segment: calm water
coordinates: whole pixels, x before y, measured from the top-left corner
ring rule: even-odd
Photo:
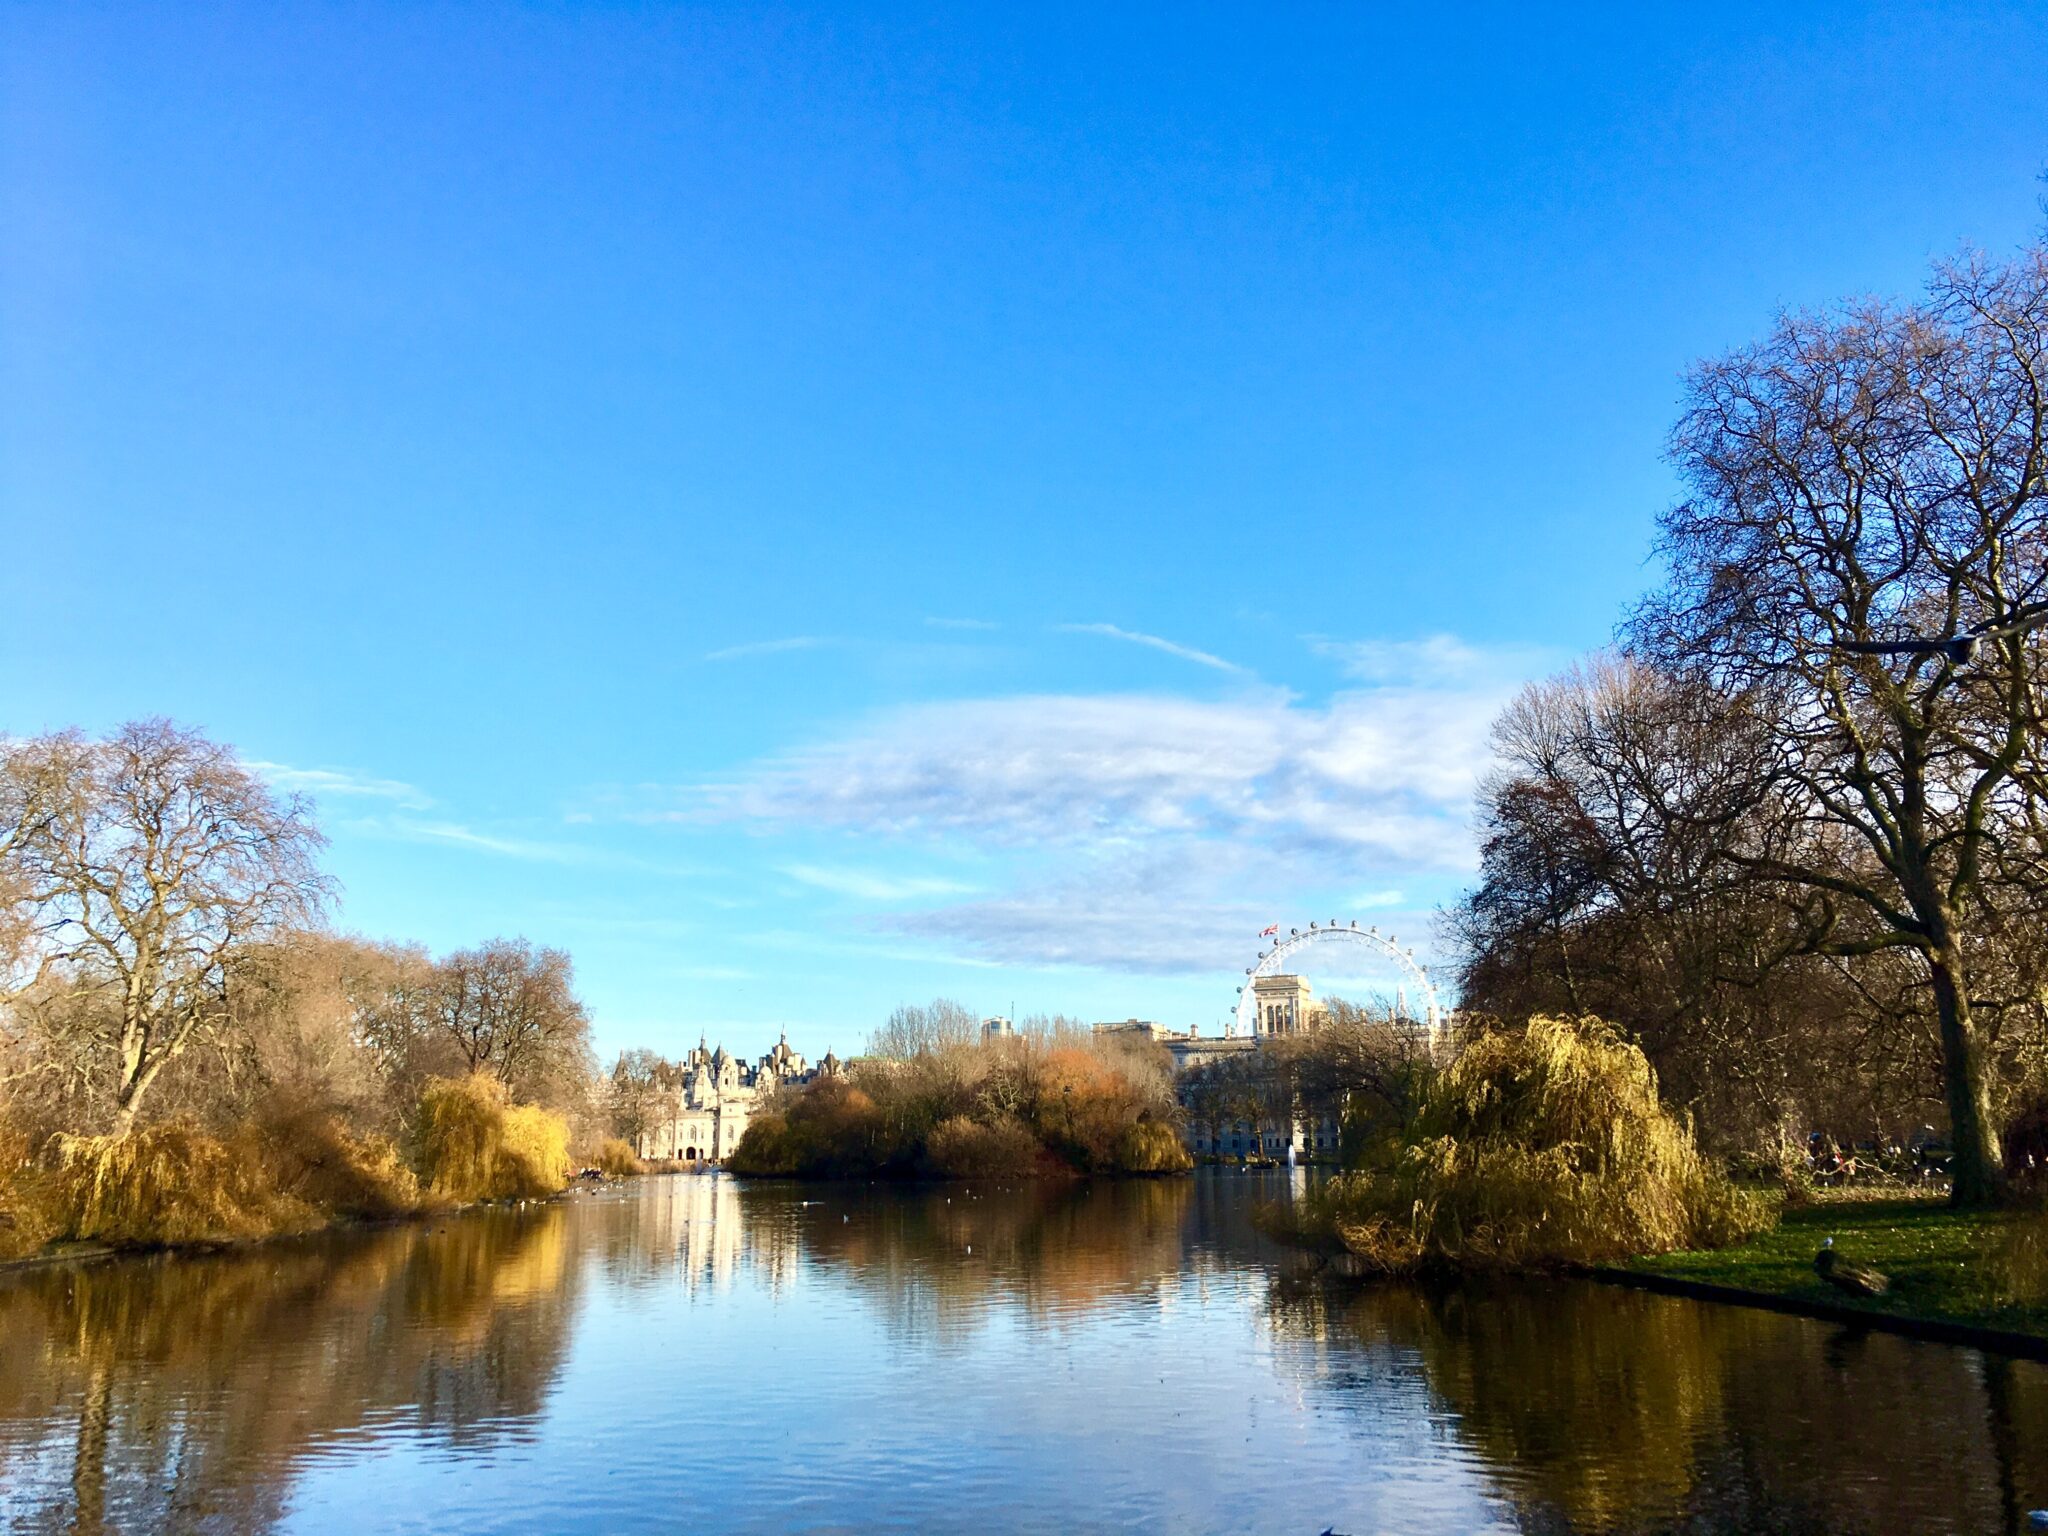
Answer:
[[[721,1177],[652,1179],[552,1206],[316,1240],[233,1257],[128,1262],[0,1281],[0,1520],[17,1530],[418,1531],[1113,1531],[1419,1533],[1611,1531],[2011,1532],[2048,1499],[2048,1368],[1789,1319],[1571,1283],[1289,1300],[1273,1284],[1284,1259],[1252,1234],[1249,1207],[1286,1183],[1207,1174],[1191,1180],[1048,1189],[745,1186]]]

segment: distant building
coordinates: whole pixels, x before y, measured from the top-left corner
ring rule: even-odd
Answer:
[[[723,1161],[737,1145],[763,1098],[779,1085],[807,1083],[816,1076],[837,1074],[839,1063],[830,1053],[816,1070],[784,1038],[751,1066],[728,1054],[722,1046],[708,1050],[703,1041],[667,1074],[665,1109],[639,1138],[638,1155],[644,1158],[695,1161]]]
[[[1288,973],[1254,977],[1252,988],[1256,1002],[1254,1014],[1254,1033],[1260,1035],[1284,1036],[1304,1033],[1318,1025],[1312,987],[1305,977]]]
[[[1091,1026],[1096,1036],[1145,1038],[1162,1043],[1176,1037],[1176,1033],[1161,1022],[1132,1018],[1119,1022],[1096,1022]]]
[[[1198,1027],[1178,1032],[1159,1022],[1135,1019],[1094,1024],[1097,1037],[1145,1040],[1163,1046],[1172,1060],[1184,1119],[1184,1140],[1193,1156],[1225,1160],[1284,1159],[1290,1146],[1301,1161],[1336,1156],[1339,1130],[1336,1114],[1309,1114],[1303,1106],[1277,1104],[1239,1092],[1221,1080],[1233,1061],[1252,1067],[1268,1041],[1297,1036],[1318,1029],[1328,1020],[1306,977],[1280,974],[1254,978],[1255,1014],[1253,1035],[1202,1035]]]
[[[1012,1020],[1001,1015],[982,1019],[982,1030],[984,1041],[1012,1038],[1016,1033]]]

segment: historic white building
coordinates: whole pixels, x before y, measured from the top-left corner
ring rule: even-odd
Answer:
[[[728,1054],[722,1046],[708,1050],[703,1041],[674,1068],[663,1083],[667,1096],[665,1107],[640,1138],[638,1153],[642,1158],[722,1162],[736,1146],[763,1098],[779,1085],[805,1083],[821,1073],[837,1073],[841,1064],[830,1052],[815,1069],[787,1044],[786,1036],[751,1066]]]

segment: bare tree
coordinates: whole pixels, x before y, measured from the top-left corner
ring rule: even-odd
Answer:
[[[93,743],[71,734],[0,744],[0,845],[10,926],[25,937],[0,1000],[16,999],[58,976],[106,1000],[108,1007],[77,1010],[88,1035],[79,1045],[103,1050],[111,1077],[114,1133],[128,1132],[158,1076],[199,1036],[227,1024],[238,955],[315,918],[328,889],[312,860],[323,841],[299,797],[278,797],[225,747],[159,719],[126,725],[109,740]]]
[[[612,1131],[638,1147],[659,1116],[664,1100],[671,1097],[681,1082],[680,1069],[651,1050],[640,1048],[622,1052],[616,1059],[608,1079],[607,1106]]]
[[[1782,818],[1756,795],[1773,762],[1769,741],[1721,698],[1628,658],[1600,656],[1523,691],[1495,726],[1500,767],[1481,788],[1481,881],[1446,919],[1464,954],[1460,989],[1466,1008],[1507,1018],[1592,1012],[1628,1030],[1657,1067],[1664,1092],[1696,1114],[1703,1139],[1724,1148],[1775,1148],[1788,1131],[1837,1126],[1858,1136],[1922,1122],[1939,1096],[1939,1063],[1930,1059],[1932,1003],[1902,985],[1911,965],[1903,952],[1848,958],[1813,953],[1813,940],[1843,938],[1843,923],[1815,891],[1756,874],[1726,855],[1781,854]]]
[[[1784,316],[1766,340],[1696,370],[1672,449],[1690,494],[1663,518],[1661,550],[1671,567],[1669,589],[1642,607],[1630,630],[1634,645],[1674,675],[1700,679],[1727,696],[1772,748],[1755,800],[1780,829],[1771,847],[1726,847],[1721,855],[1757,875],[1813,894],[1823,918],[1813,947],[1847,956],[1902,949],[1923,963],[1938,1017],[1958,1205],[1995,1202],[2003,1193],[1991,1065],[1973,994],[1972,951],[1996,901],[1992,864],[2041,851],[2021,836],[2048,792],[2037,754],[2043,722],[2040,657],[2026,626],[2048,610],[2048,248],[2036,247],[2008,266],[1974,258],[1937,269],[1924,302],[1898,307],[1867,303],[1834,314]],[[1872,653],[1907,634],[1945,640],[1986,635],[1966,665],[1946,648],[1894,656]]]
[[[886,1060],[908,1060],[954,1047],[977,1045],[981,1038],[980,1017],[958,1002],[941,998],[927,1006],[899,1005],[869,1039],[868,1054]]]
[[[587,1077],[590,1026],[587,1014],[574,992],[572,962],[564,950],[537,947],[522,939],[494,939],[474,949],[455,952],[440,962],[423,1000],[436,1026],[453,1042],[470,1072],[487,1071],[525,1094],[536,1096],[580,1070]]]

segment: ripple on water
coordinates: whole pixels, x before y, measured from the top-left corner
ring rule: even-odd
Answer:
[[[720,1177],[652,1179],[557,1205],[314,1240],[243,1255],[18,1275],[0,1286],[0,1517],[11,1527],[144,1529],[330,1531],[1323,1531],[1978,1531],[2009,1527],[2019,1499],[2048,1504],[2048,1384],[2042,1368],[1775,1317],[1569,1283],[1296,1297],[1273,1288],[1274,1255],[1249,1225],[1250,1202],[1285,1186],[1236,1175],[1085,1187],[935,1190],[742,1184]]]

